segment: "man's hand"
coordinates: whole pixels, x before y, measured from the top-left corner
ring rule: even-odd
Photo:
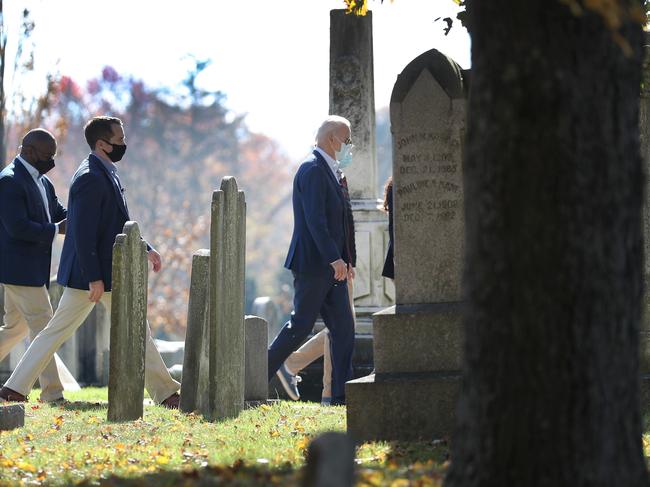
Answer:
[[[153,267],[153,271],[157,273],[161,270],[162,266],[162,260],[160,254],[155,250],[153,249],[147,252],[147,258],[151,263]]]
[[[66,219],[64,219],[57,223],[58,227],[58,233],[61,234],[65,234],[66,230]]]
[[[355,269],[351,266],[353,265],[348,265],[348,278],[349,280],[353,280],[355,278],[356,274]]]
[[[89,283],[89,289],[90,287],[89,295],[89,299],[91,302],[98,303],[100,300],[104,292],[104,284],[102,280],[97,280],[99,281],[94,281]]]
[[[347,274],[347,264],[341,259],[339,259],[334,262],[330,264],[334,269],[334,278],[339,281],[345,281]]]

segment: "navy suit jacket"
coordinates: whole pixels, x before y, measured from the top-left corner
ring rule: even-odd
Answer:
[[[42,177],[53,224],[49,222],[41,194],[33,178],[20,161],[17,159],[0,172],[0,282],[5,284],[37,287],[49,285],[52,245],[56,230],[55,223],[66,218],[66,210],[59,202],[52,184],[47,177]]]
[[[285,267],[297,273],[318,273],[332,271],[331,263],[341,258],[348,263],[352,262],[346,245],[347,219],[346,204],[341,187],[321,154],[315,150],[300,166],[293,180],[293,201],[294,228],[289,250],[285,263]]]
[[[68,201],[68,215],[65,239],[57,279],[60,285],[88,291],[90,282],[102,280],[106,291],[110,291],[112,287],[112,251],[116,235],[122,233],[124,225],[129,219],[128,210],[124,202],[120,189],[101,160],[91,154],[81,164],[72,178]]]

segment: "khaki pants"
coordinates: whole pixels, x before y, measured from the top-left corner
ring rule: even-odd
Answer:
[[[292,374],[296,375],[309,364],[322,356],[324,357],[323,374],[323,382],[322,399],[327,398],[331,398],[331,386],[332,370],[329,335],[327,328],[324,328],[305,343],[288,357],[285,362],[285,366]],[[348,290],[353,317],[356,321],[353,292],[353,281],[348,278]]]
[[[34,287],[3,284],[5,307],[4,324],[0,329],[0,360],[4,359],[15,345],[29,334],[31,340],[45,327],[52,317],[53,312],[46,286]],[[40,375],[41,394],[40,399],[44,401],[51,401],[62,397],[64,388],[59,376],[53,356],[45,365]]]
[[[88,291],[80,290],[66,287],[58,307],[53,317],[44,329],[36,336],[23,356],[5,386],[24,395],[29,393],[37,377],[50,361],[53,355],[63,342],[71,336],[91,312],[95,304],[88,299]],[[145,364],[145,387],[154,402],[158,404],[179,390],[180,384],[172,379],[154,343],[147,322],[147,334]],[[107,292],[102,295],[101,300],[106,309],[110,320],[111,302],[111,293]]]

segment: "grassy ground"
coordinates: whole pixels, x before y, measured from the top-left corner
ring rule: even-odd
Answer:
[[[245,411],[238,418],[218,423],[205,422],[200,416],[183,414],[152,405],[145,406],[144,419],[127,423],[110,423],[106,422],[107,390],[88,388],[66,395],[71,402],[60,406],[51,406],[32,400],[26,407],[25,428],[0,433],[0,485],[142,485],[171,486],[214,485],[217,481],[221,485],[299,485],[305,452],[310,440],[321,431],[345,431],[345,410],[341,407],[324,407],[311,403],[282,402]],[[446,445],[426,443],[369,443],[361,446],[357,451],[358,485],[399,487],[408,486],[439,486],[445,467]],[[38,398],[38,392],[34,391],[31,397]]]

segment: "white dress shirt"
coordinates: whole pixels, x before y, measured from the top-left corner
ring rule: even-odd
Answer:
[[[49,222],[52,223],[52,220],[46,190],[43,181],[43,175],[40,174],[37,169],[30,164],[26,161],[19,155],[16,157],[29,173],[33,179],[41,195],[42,200],[44,205],[47,217]],[[59,227],[58,223],[55,223],[55,231],[53,241],[58,233]]]
[[[122,197],[123,202],[126,208],[128,208],[125,197],[124,193],[124,189],[117,174],[118,170],[117,166],[111,161],[107,160],[102,157],[94,151],[90,152],[101,161],[109,172],[112,178]]]
[[[333,158],[322,149],[316,145],[315,150],[317,151],[323,156],[334,176],[336,180],[340,182],[339,168],[339,164],[337,160]]]

